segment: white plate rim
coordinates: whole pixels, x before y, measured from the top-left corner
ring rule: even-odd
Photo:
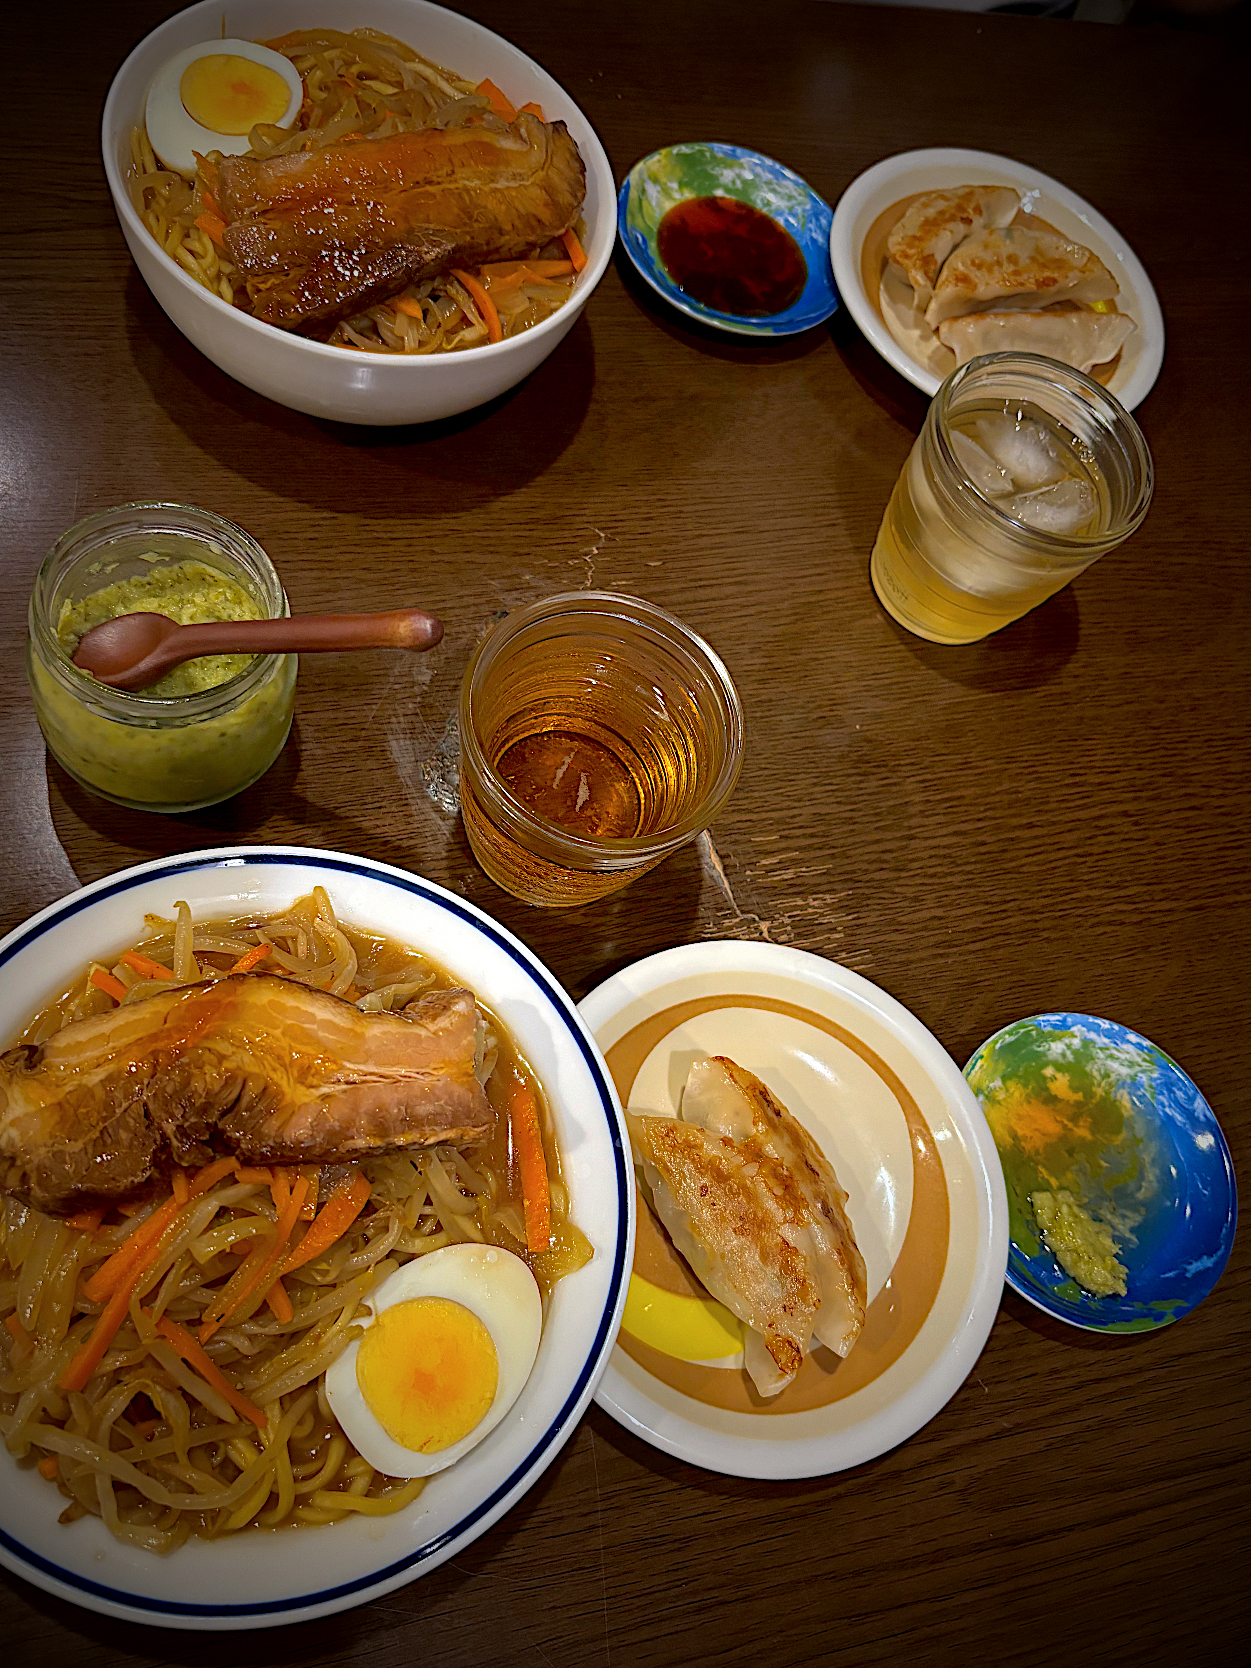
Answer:
[[[22,1545],[0,1522],[0,1565],[45,1591],[96,1613],[142,1624],[197,1631],[265,1628],[312,1620],[352,1608],[404,1586],[442,1564],[493,1526],[535,1483],[567,1442],[588,1406],[614,1345],[627,1292],[634,1240],[634,1189],[626,1158],[628,1136],[616,1089],[593,1036],[559,981],[523,942],[474,904],[419,875],[375,860],[321,848],[259,844],[220,847],[171,855],[114,872],[46,906],[0,940],[0,968],[51,926],[101,901],[157,877],[205,869],[286,864],[383,880],[458,916],[512,957],[565,1020],[571,1037],[598,1087],[612,1142],[618,1209],[608,1300],[600,1316],[593,1341],[558,1414],[504,1481],[455,1525],[373,1573],[315,1592],[236,1605],[183,1603],[127,1593],[53,1563]]]
[[[964,1382],[985,1345],[1000,1304],[1008,1255],[1007,1191],[989,1127],[955,1060],[911,1012],[871,981],[836,962],[793,947],[738,940],[714,940],[685,945],[663,951],[620,970],[587,995],[578,1008],[596,1035],[630,1002],[696,974],[777,974],[844,998],[886,1027],[909,1051],[938,1088],[963,1135],[986,1231],[971,1291],[958,1324],[942,1355],[899,1401],[837,1437],[754,1440],[718,1432],[656,1406],[609,1361],[594,1395],[595,1403],[640,1439],[678,1459],[727,1475],[753,1479],[786,1480],[828,1475],[869,1461],[906,1440],[940,1411]]]
[[[913,361],[890,334],[866,295],[860,273],[860,247],[852,244],[855,222],[865,203],[882,184],[926,168],[949,167],[992,168],[1012,176],[1028,190],[1045,191],[1079,219],[1108,246],[1131,283],[1141,310],[1142,349],[1132,373],[1123,388],[1111,391],[1127,410],[1132,410],[1148,395],[1159,374],[1165,350],[1165,326],[1158,298],[1145,269],[1128,241],[1098,210],[1058,180],[1031,165],[995,153],[957,147],[931,147],[895,154],[868,168],[853,180],[836,203],[829,238],[836,287],[858,328],[883,359],[915,386],[932,397],[942,380]]]

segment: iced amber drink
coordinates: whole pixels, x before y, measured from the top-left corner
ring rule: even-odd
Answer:
[[[568,908],[604,895],[639,876],[703,830],[723,806],[737,780],[742,756],[742,709],[727,670],[709,646],[671,615],[640,599],[606,593],[576,592],[556,596],[508,615],[485,639],[466,672],[460,705],[462,815],[474,856],[492,880],[527,903]]]
[[[996,354],[974,359],[948,377],[937,394],[889,501],[873,551],[870,572],[879,601],[902,626],[932,642],[973,642],[1007,625],[1053,594],[1138,528],[1150,504],[1154,474],[1146,443],[1134,419],[1102,385],[1076,370],[1033,354]]]

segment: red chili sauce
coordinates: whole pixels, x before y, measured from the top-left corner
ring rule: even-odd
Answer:
[[[660,259],[672,279],[690,298],[715,311],[749,317],[772,316],[793,307],[805,290],[808,275],[805,259],[796,241],[776,220],[749,204],[722,196],[706,196],[684,200],[667,211],[660,223],[656,240]]]

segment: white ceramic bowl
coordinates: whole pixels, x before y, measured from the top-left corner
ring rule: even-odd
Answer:
[[[373,426],[422,422],[453,416],[483,404],[519,383],[549,355],[570,330],[609,263],[615,236],[615,185],[609,161],[590,123],[565,91],[536,63],[511,44],[470,19],[421,0],[249,0],[230,7],[229,30],[236,38],[269,39],[290,30],[322,23],[347,30],[368,25],[406,41],[425,56],[474,81],[490,77],[517,105],[536,100],[548,119],[564,120],[586,163],[586,264],[570,301],[551,317],[515,339],[460,353],[417,357],[379,355],[317,343],[257,321],[202,288],[159,248],[135,211],[125,184],[130,129],[140,123],[150,83],[162,65],[179,50],[220,36],[223,10],[217,0],[203,0],[155,29],[131,52],[112,82],[102,120],[102,157],[117,216],[135,262],[160,306],[189,340],[227,374],[271,400],[318,417]]]
[[[187,899],[196,918],[275,909],[322,883],[344,920],[427,950],[501,1017],[542,1082],[553,1113],[575,1220],[595,1246],[594,1260],[559,1283],[550,1302],[535,1367],[515,1407],[477,1448],[431,1482],[411,1507],[395,1515],[273,1535],[247,1532],[214,1542],[191,1541],[165,1558],[117,1543],[94,1516],[65,1527],[56,1522],[64,1500],[28,1463],[20,1465],[0,1447],[0,1564],[55,1595],[104,1614],[150,1624],[198,1630],[262,1627],[329,1615],[397,1588],[446,1560],[490,1527],[541,1475],[575,1427],[593,1394],[617,1333],[634,1247],[634,1187],[621,1109],[599,1050],[563,989],[526,947],[475,907],[412,874],[350,855],[288,847],[259,846],[206,851],[154,861],[101,880],[49,907],[0,942],[0,1040],[8,1039],[94,956],[106,962],[142,935],[145,910],[170,915],[177,900]]]
[[[831,259],[838,292],[862,333],[885,360],[906,379],[931,396],[942,380],[915,362],[893,338],[882,319],[875,296],[867,295],[860,267],[864,241],[877,218],[898,201],[919,192],[970,184],[1008,185],[1017,189],[1032,212],[1093,251],[1112,271],[1121,287],[1117,306],[1135,320],[1139,328],[1127,341],[1108,388],[1127,409],[1133,409],[1153,387],[1163,359],[1165,332],[1158,299],[1143,266],[1123,236],[1093,206],[1053,178],[1024,163],[991,153],[961,148],[933,148],[897,154],[864,171],[847,189],[836,206],[831,231]]]

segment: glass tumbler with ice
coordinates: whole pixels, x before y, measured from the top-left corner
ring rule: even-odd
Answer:
[[[1039,355],[1000,353],[972,360],[949,376],[937,393],[885,512],[871,559],[872,580],[880,602],[903,627],[934,642],[963,643],[979,640],[1035,607],[1138,528],[1147,511],[1154,483],[1150,454],[1136,422],[1111,394],[1091,377]]]

